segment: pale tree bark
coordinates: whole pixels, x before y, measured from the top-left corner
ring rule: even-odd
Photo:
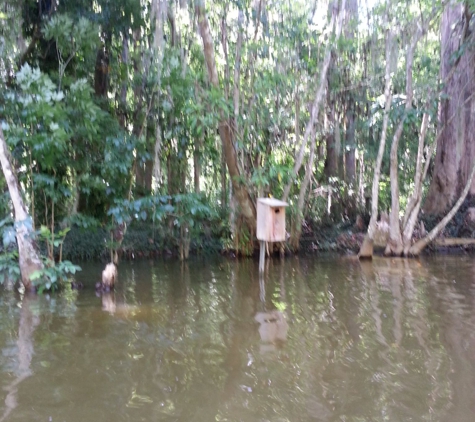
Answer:
[[[475,157],[475,143],[472,138],[475,131],[475,117],[473,111],[475,104],[473,99],[465,104],[461,111],[456,111],[462,102],[475,91],[475,50],[469,46],[474,42],[474,31],[470,28],[471,16],[468,2],[458,2],[452,1],[446,5],[442,16],[441,29],[441,80],[446,81],[443,92],[444,96],[439,105],[439,124],[443,125],[442,134],[437,145],[437,150],[434,162],[434,173],[424,205],[425,214],[439,214],[448,209],[455,199],[459,197],[468,178],[472,163]],[[470,195],[475,194],[475,182],[468,191]],[[458,59],[454,61],[456,54],[463,54]],[[451,122],[447,123],[450,118]]]
[[[240,210],[239,210],[252,234],[255,233],[256,219],[256,209],[248,191],[241,181],[241,175],[233,142],[233,133],[230,120],[225,117],[224,113],[220,110],[220,119],[218,127],[218,131],[222,142],[224,155],[233,188],[233,194],[239,204]],[[219,88],[219,81],[215,58],[214,45],[208,20],[205,11],[205,2],[200,0],[196,3],[195,8],[198,19],[199,32],[203,42],[203,48],[209,81],[213,87]]]
[[[239,133],[238,119],[240,107],[240,82],[241,60],[241,53],[243,38],[243,25],[244,15],[242,10],[239,10],[238,19],[238,36],[236,44],[236,54],[234,70],[233,102],[234,110],[234,129],[237,135]]]
[[[332,177],[338,177],[340,174],[340,168],[339,163],[341,152],[341,139],[337,113],[335,109],[335,100],[327,96],[327,100],[329,104],[333,103],[331,109],[326,117],[326,126],[325,130],[326,134],[326,153],[324,169],[324,173],[329,183]]]
[[[356,177],[356,141],[355,137],[356,119],[356,103],[354,99],[354,95],[351,90],[347,90],[347,98],[345,106],[345,157],[344,180],[349,184],[354,184]],[[345,16],[344,25],[344,33],[345,39],[354,42],[357,33],[358,17],[358,0],[348,0]],[[350,71],[346,70],[345,85],[349,88],[352,83]],[[355,62],[356,56],[353,52],[349,52],[347,60],[351,63]]]
[[[356,177],[356,140],[355,136],[356,130],[355,103],[351,98],[347,105],[346,116],[345,148],[345,171],[344,173],[345,181],[350,184],[354,184]]]
[[[389,119],[389,115],[392,99],[391,84],[392,80],[391,71],[391,51],[392,35],[387,21],[385,56],[385,84],[384,93],[385,103],[384,114],[379,147],[374,170],[372,189],[371,215],[367,233],[358,254],[359,258],[372,258],[373,254],[373,245],[377,224],[379,197],[379,185],[381,168],[387,136],[387,131]],[[388,18],[388,11],[385,17]]]
[[[307,123],[304,138],[302,146],[310,140],[310,155],[306,167],[305,175],[300,188],[296,215],[293,223],[294,227],[291,234],[290,243],[294,249],[298,249],[300,240],[303,215],[304,202],[313,172],[316,144],[315,125],[320,103],[323,96],[326,84],[326,76],[331,56],[332,45],[330,41],[326,47],[326,52],[322,71],[326,75],[321,75],[320,84],[312,109],[311,117]],[[331,29],[337,40],[341,33],[343,18],[345,7],[345,0],[343,0],[339,9],[337,0],[333,2],[332,7]],[[284,191],[284,201],[287,199],[290,189],[291,184],[289,182]],[[297,172],[294,166],[295,176]]]
[[[204,141],[204,134],[202,133],[199,135],[195,136],[193,148],[193,158],[194,180],[194,189],[195,193],[199,193],[201,191],[200,182],[201,178],[202,160],[201,162],[202,157],[202,153]],[[202,101],[199,94],[199,90],[197,85],[195,85],[195,97],[198,102]]]
[[[475,173],[475,160],[472,164],[472,168],[465,186],[459,198],[452,208],[447,214],[426,236],[415,243],[410,247],[409,251],[409,255],[413,255],[415,256],[419,255],[424,248],[431,242],[435,239],[457,212],[467,196],[467,195],[470,190]]]
[[[412,107],[413,92],[412,73],[414,54],[417,44],[425,32],[425,28],[420,27],[416,33],[413,40],[407,50],[406,57],[406,101],[404,114],[399,123],[393,136],[390,154],[390,173],[391,195],[391,209],[389,221],[389,236],[387,245],[385,251],[385,255],[391,255],[400,256],[403,252],[403,241],[399,217],[400,206],[399,197],[398,168],[398,147],[406,119]]]
[[[157,81],[156,102],[158,103],[160,99],[161,75],[163,58],[165,45],[164,36],[164,21],[167,14],[167,0],[152,0],[151,13],[151,18],[154,22],[155,28],[153,42],[153,48],[155,53],[155,57],[157,73]],[[157,117],[156,122],[155,135],[154,158],[152,174],[157,185],[161,178],[161,159],[160,161],[162,139],[161,138],[161,130],[159,120]]]
[[[403,254],[408,255],[415,226],[416,225],[422,201],[422,185],[428,170],[432,153],[430,147],[424,167],[422,166],[426,133],[429,121],[429,117],[428,113],[424,113],[421,126],[419,137],[415,176],[414,179],[414,189],[408,201],[408,202],[402,224]]]
[[[413,231],[416,223],[421,201],[422,184],[423,180],[422,175],[422,167],[423,151],[428,122],[428,115],[424,114],[419,138],[414,190],[409,200],[405,218],[401,226],[399,216],[400,209],[398,175],[398,147],[399,143],[407,117],[412,109],[413,91],[413,79],[412,81],[414,53],[418,43],[426,33],[434,17],[437,13],[437,9],[434,9],[429,17],[424,20],[424,22],[418,23],[418,28],[406,52],[406,101],[404,114],[399,123],[393,136],[390,157],[391,208],[389,227],[389,236],[385,251],[385,255],[393,255],[398,256],[409,251]],[[430,158],[428,155],[424,173],[425,176]]]
[[[12,164],[12,159],[1,128],[0,126],[0,160],[5,178],[13,205],[15,214],[15,220],[16,234],[19,256],[19,263],[22,281],[25,289],[30,290],[34,289],[31,278],[32,275],[35,271],[43,269],[43,265],[34,242],[34,234],[32,230],[31,219],[25,206],[22,197],[15,170]]]
[[[443,133],[443,127],[439,131],[437,137],[430,147],[426,148],[426,160],[423,167],[422,164],[425,139],[429,119],[429,115],[425,113],[422,120],[418,149],[416,169],[414,184],[414,191],[409,199],[402,225],[403,231],[403,235],[404,255],[419,255],[425,246],[433,240],[444,229],[446,225],[455,214],[459,208],[469,191],[463,195],[462,200],[456,204],[447,216],[437,225],[435,229],[417,243],[412,246],[412,237],[422,203],[422,184],[427,174],[430,163],[430,159],[439,140]],[[461,104],[459,104],[453,115],[447,120],[446,124],[450,124],[457,116],[459,111],[475,96],[474,92]],[[470,183],[466,183],[465,189],[469,189]],[[463,242],[454,241],[453,244],[463,244]]]
[[[320,80],[314,101],[310,111],[310,117],[306,127],[303,139],[292,171],[290,175],[290,182],[285,186],[283,194],[283,201],[287,201],[291,189],[294,183],[294,181],[303,163],[306,146],[309,140],[315,143],[315,127],[318,117],[321,103],[325,93],[327,74],[331,62],[332,50],[331,42],[328,42],[325,49],[324,59],[321,67]],[[332,15],[330,27],[332,32],[334,31],[337,38],[341,32],[342,19],[345,1],[343,0],[340,10],[338,14],[338,2],[334,1],[332,4]]]

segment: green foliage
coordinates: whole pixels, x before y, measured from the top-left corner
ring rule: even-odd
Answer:
[[[172,204],[173,209],[170,209],[174,224],[178,227],[186,226],[191,229],[199,228],[199,223],[213,219],[216,215],[214,211],[210,206],[205,196],[201,194],[191,193],[186,194],[179,194],[172,197]]]
[[[73,275],[82,269],[78,266],[73,264],[69,261],[63,261],[56,264],[52,261],[48,259],[44,259],[44,269],[35,271],[31,276],[31,279],[33,284],[39,293],[43,293],[45,291],[56,291],[60,289],[62,285],[67,279],[69,275]]]
[[[79,260],[87,260],[108,259],[107,242],[110,236],[108,231],[105,227],[101,227],[97,225],[90,224],[87,222],[86,227],[78,225],[72,224],[71,229],[64,241],[63,246],[63,259],[74,261]]]
[[[12,219],[8,217],[0,221],[0,234],[2,237],[2,247],[0,247],[0,285],[6,280],[10,282],[15,283],[21,279],[20,270],[18,262],[18,252],[16,249],[16,235],[14,225]]]
[[[44,26],[43,33],[46,40],[54,40],[58,59],[59,86],[61,86],[61,82],[67,68],[71,61],[79,55],[77,62],[81,62],[86,65],[90,64],[93,57],[95,57],[96,50],[99,43],[99,28],[83,16],[76,20],[69,16],[64,14],[57,14],[52,16]]]
[[[20,281],[21,277],[19,265],[18,260],[18,251],[12,251],[6,252],[4,251],[0,256],[0,284],[2,284],[7,280],[12,283]]]
[[[321,77],[326,46],[332,46],[332,60],[326,80],[327,88],[316,127],[317,153],[313,168],[312,187],[325,181],[326,141],[340,130],[339,180],[327,181],[337,199],[327,220],[337,224],[363,206],[350,193],[370,186],[384,118],[384,40],[388,24],[394,34],[392,71],[393,97],[387,139],[391,139],[400,119],[406,118],[398,152],[401,204],[405,203],[412,186],[418,132],[423,112],[429,109],[431,117],[428,139],[432,139],[438,101],[436,91],[440,65],[437,24],[418,46],[414,59],[414,110],[406,116],[405,99],[406,70],[403,54],[423,16],[429,16],[436,5],[430,2],[378,3],[360,8],[358,13],[346,13],[342,36],[336,40],[330,29],[330,11],[303,0],[278,1],[257,10],[253,2],[217,2],[206,11],[213,35],[219,86],[211,85],[201,41],[196,39],[196,14],[192,3],[168,4],[166,20],[160,22],[151,12],[151,5],[138,0],[110,1],[67,0],[57,3],[56,8],[41,16],[38,2],[29,0],[17,5],[9,1],[8,11],[0,20],[2,32],[0,71],[6,89],[0,92],[0,119],[18,171],[19,180],[37,227],[71,226],[72,231],[63,245],[68,254],[87,257],[103,250],[109,239],[104,233],[117,224],[152,224],[174,247],[184,242],[198,242],[212,219],[211,232],[230,240],[228,209],[230,183],[218,127],[228,127],[240,174],[235,180],[254,198],[258,195],[281,197],[297,158]],[[310,195],[301,211],[306,220],[322,221],[327,219],[327,198]],[[346,152],[355,150],[362,170],[358,188],[345,179]],[[381,208],[389,208],[389,141],[384,155],[381,184]],[[25,58],[14,57],[19,27],[27,41],[35,34],[40,38]],[[293,181],[290,197],[297,198],[310,152],[308,145],[303,151],[304,165]],[[97,248],[83,248],[80,232],[87,229],[98,243]],[[347,137],[348,111],[353,109],[356,118],[354,138]],[[243,247],[250,249],[254,239],[238,224]],[[195,190],[195,164],[203,196],[187,193]],[[10,212],[7,200],[0,199],[0,211]],[[453,61],[470,47],[462,44]],[[99,76],[103,77],[103,90],[98,94]],[[59,240],[50,233],[51,247]],[[163,39],[155,39],[159,29],[163,30]],[[70,242],[69,236],[74,233],[78,242]],[[16,70],[14,63],[28,63]],[[0,179],[0,190],[6,187]]]
[[[62,249],[65,238],[70,229],[69,226],[61,230],[57,233],[55,233],[46,226],[42,225],[39,231],[38,236],[39,240],[45,242],[47,246],[48,254],[48,258],[54,263],[55,249],[59,248],[59,261],[62,262]]]

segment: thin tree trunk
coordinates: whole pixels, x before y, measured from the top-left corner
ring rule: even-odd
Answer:
[[[391,195],[391,208],[389,226],[389,236],[387,245],[385,251],[385,255],[391,255],[400,256],[403,251],[403,243],[399,218],[400,205],[399,198],[398,167],[398,148],[399,142],[407,116],[412,107],[413,90],[412,85],[412,72],[414,52],[417,44],[424,33],[420,30],[416,35],[413,41],[407,50],[406,61],[406,97],[405,112],[398,125],[393,137],[390,155],[390,173]]]
[[[384,91],[385,105],[382,129],[378,153],[375,165],[373,178],[372,191],[372,197],[371,216],[366,235],[358,255],[361,258],[372,258],[373,254],[373,244],[378,214],[379,196],[379,186],[381,167],[386,141],[389,118],[389,114],[392,100],[391,85],[392,76],[391,75],[391,45],[392,37],[389,27],[386,31],[386,39],[385,58],[386,62],[385,71],[385,87]],[[386,12],[388,15],[389,11]]]
[[[419,139],[416,169],[414,185],[414,190],[408,202],[405,215],[403,221],[403,235],[404,255],[409,255],[412,244],[412,237],[422,203],[422,185],[428,172],[431,158],[435,148],[444,132],[444,126],[439,131],[436,138],[426,153],[426,161],[422,169],[422,162],[425,139],[429,120],[429,116],[426,112],[423,117]],[[453,119],[457,117],[457,112],[468,103],[471,101],[475,93],[472,93],[454,112],[454,114],[446,121],[446,125],[449,125]]]
[[[340,136],[340,132],[338,124],[338,118],[336,118],[336,113],[334,103],[327,119],[326,152],[324,171],[328,184],[331,179],[339,176],[339,160],[341,143]],[[333,102],[328,95],[328,103]]]
[[[194,163],[194,189],[195,193],[199,193],[201,191],[200,187],[201,165],[201,152],[203,144],[203,140],[202,136],[198,136],[195,140],[193,157]]]
[[[156,102],[158,103],[160,98],[159,96],[161,84],[161,74],[164,50],[164,21],[167,14],[167,0],[152,0],[151,13],[151,19],[154,21],[155,27],[153,42],[153,46],[155,54],[157,77]],[[154,159],[152,174],[155,179],[155,183],[158,183],[161,178],[161,161],[160,159],[162,143],[160,123],[158,116],[155,120],[156,127],[155,132]]]
[[[356,147],[355,132],[356,122],[355,111],[356,105],[352,91],[348,89],[346,96],[345,121],[346,119],[345,144],[345,157],[344,180],[350,185],[354,184],[356,177]],[[348,0],[345,16],[344,25],[344,35],[346,40],[354,42],[357,31],[358,17],[358,0]],[[352,86],[351,74],[349,70],[345,70],[345,83],[346,87]],[[354,63],[356,58],[356,54],[350,50],[347,58],[350,63]]]
[[[236,134],[239,133],[238,123],[238,119],[240,108],[240,81],[241,59],[241,53],[243,37],[243,28],[242,28],[244,17],[243,11],[239,9],[238,20],[238,36],[236,46],[236,54],[234,70],[234,83],[233,94],[234,116],[234,129]]]
[[[307,124],[304,137],[311,140],[309,163],[307,163],[305,176],[300,188],[297,211],[295,215],[294,229],[290,240],[292,246],[297,249],[300,242],[301,227],[304,214],[303,210],[304,206],[304,202],[313,172],[314,160],[316,146],[315,127],[315,121],[311,117]],[[343,0],[339,11],[337,0],[332,5],[332,28],[335,34],[335,38],[338,39],[341,33],[343,17],[345,8],[345,0]],[[312,111],[316,113],[315,119],[318,114],[318,110],[320,102],[323,96],[326,83],[326,77],[321,76],[319,87]],[[329,40],[326,50],[325,60],[330,61],[332,47]],[[284,200],[287,199],[290,188],[290,183],[284,191]],[[328,70],[329,63],[324,64],[325,72]],[[304,139],[303,144],[307,142]]]
[[[412,80],[414,54],[417,44],[426,32],[436,11],[432,11],[432,16],[427,19],[419,26],[413,39],[407,50],[406,57],[406,97],[405,112],[398,125],[393,137],[390,155],[391,210],[389,225],[389,236],[385,252],[386,255],[391,255],[400,256],[404,251],[404,235],[405,227],[401,227],[399,217],[400,209],[399,194],[398,171],[398,147],[406,119],[412,107],[413,91],[413,78]],[[424,125],[421,131],[421,135],[425,136]],[[406,231],[406,242],[408,234]]]
[[[322,65],[319,84],[314,101],[311,108],[309,121],[308,121],[300,149],[290,176],[290,182],[285,186],[282,200],[287,201],[291,188],[304,160],[305,148],[309,140],[315,141],[315,126],[318,118],[320,105],[322,101],[325,92],[327,75],[331,60],[332,52],[332,46],[330,40],[325,49],[324,61]],[[338,2],[334,1],[332,5],[332,18],[330,27],[334,30],[337,38],[339,37],[341,30],[342,12],[338,15]],[[344,9],[345,0],[343,0],[341,8]]]
[[[422,184],[426,174],[430,161],[431,155],[428,154],[424,169],[422,167],[423,152],[429,119],[428,113],[424,113],[421,125],[421,129],[419,137],[418,149],[414,182],[414,189],[409,199],[406,209],[402,224],[403,254],[407,255],[411,246],[412,237],[421,205],[422,199]]]
[[[128,81],[129,51],[129,39],[127,31],[123,31],[122,50],[122,58],[121,56],[122,63],[125,69],[125,77],[121,84],[119,112],[119,123],[121,128],[125,129],[127,122],[127,101]]]
[[[356,122],[354,108],[354,104],[353,100],[350,100],[346,113],[345,153],[345,181],[349,184],[354,184],[356,177],[356,149],[355,130]]]
[[[256,209],[248,191],[240,180],[241,176],[237,160],[237,156],[233,142],[233,135],[229,120],[225,118],[224,113],[220,110],[220,120],[218,130],[223,147],[224,155],[231,180],[233,188],[233,193],[237,200],[240,206],[240,211],[245,219],[251,233],[255,233],[256,219]],[[215,59],[214,46],[208,20],[205,13],[204,0],[197,2],[195,7],[198,19],[199,30],[203,43],[203,47],[208,75],[210,82],[215,88],[219,88],[219,82]]]
[[[35,271],[43,269],[43,265],[34,242],[34,234],[32,230],[32,223],[22,197],[15,170],[12,164],[12,159],[1,128],[0,126],[0,160],[2,168],[8,187],[11,199],[14,207],[16,234],[19,256],[19,264],[23,286],[28,290],[35,289],[30,278]]]

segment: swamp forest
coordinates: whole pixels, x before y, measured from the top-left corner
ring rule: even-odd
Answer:
[[[287,422],[436,421],[472,422],[475,418],[475,268],[472,255],[475,239],[475,1],[451,0],[0,0],[0,422],[53,421]],[[283,204],[277,243],[259,237],[257,210],[262,203]],[[267,259],[255,259],[265,248]]]
[[[360,258],[371,258],[378,244],[386,256],[417,256],[433,245],[471,245],[475,218],[471,200],[475,192],[474,39],[471,1],[305,1],[255,0],[251,1],[81,0],[3,0],[0,10],[0,156],[2,167],[0,207],[2,243],[1,270],[10,281],[20,278],[26,288],[54,289],[59,281],[80,268],[73,262],[97,257],[104,261],[171,254],[185,261],[191,254],[227,253],[237,256],[251,256],[256,249],[256,198],[273,197],[287,202],[287,242],[279,248],[285,253],[335,250],[357,252]]]

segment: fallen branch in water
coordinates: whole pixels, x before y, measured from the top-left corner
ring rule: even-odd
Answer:
[[[434,239],[433,243],[438,246],[459,246],[475,244],[475,239],[473,238],[442,238],[438,239]]]

